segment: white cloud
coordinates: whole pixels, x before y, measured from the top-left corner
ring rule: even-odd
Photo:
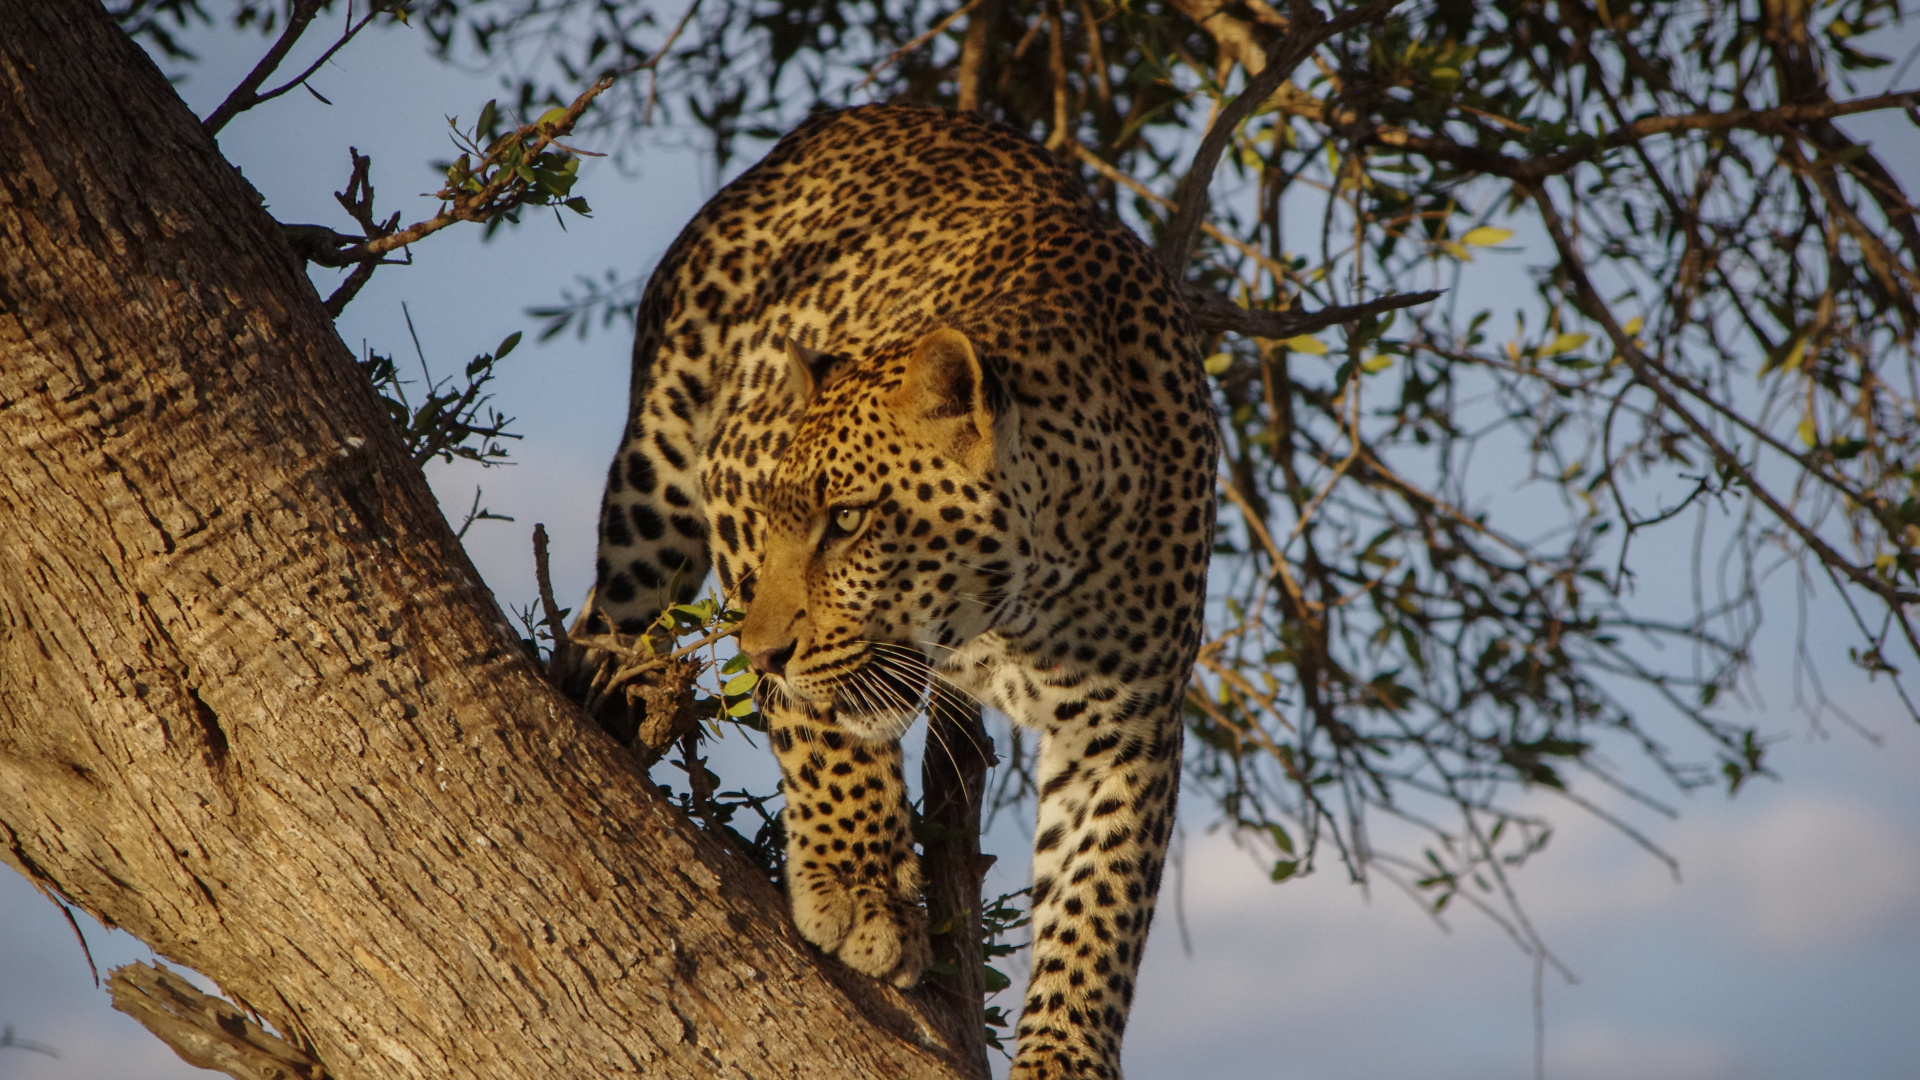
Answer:
[[[1699,870],[1695,878],[1702,891],[1736,901],[1739,913],[1738,932],[1754,945],[1799,952],[1854,946],[1898,925],[1911,924],[1920,913],[1920,830],[1868,805],[1835,796],[1790,795],[1750,818],[1717,820],[1700,826],[1687,840]]]
[[[1544,854],[1513,876],[1523,902],[1552,947],[1584,980],[1576,987],[1548,979],[1548,1074],[1556,1080],[1701,1080],[1792,1075],[1791,1056],[1747,1060],[1739,1048],[1772,1045],[1785,1018],[1879,943],[1896,950],[1910,949],[1903,929],[1920,923],[1920,823],[1909,819],[1901,801],[1868,802],[1850,790],[1790,785],[1758,788],[1730,804],[1705,799],[1651,833],[1682,862],[1682,880],[1607,824],[1557,807],[1557,836]],[[1310,1080],[1405,1074],[1515,1078],[1530,1075],[1529,961],[1493,925],[1456,904],[1442,933],[1411,900],[1379,881],[1368,900],[1333,864],[1306,880],[1273,887],[1254,860],[1221,835],[1188,834],[1184,907],[1195,950],[1191,959],[1180,952],[1171,873],[1142,977],[1129,1039],[1130,1068],[1158,1076],[1177,1064],[1190,1075],[1281,1076]],[[1731,1004],[1754,979],[1782,980],[1770,1020]]]
[[[1334,865],[1309,878],[1277,886],[1267,881],[1256,861],[1221,834],[1189,838],[1185,855],[1184,908],[1194,950],[1191,958],[1181,953],[1173,873],[1164,888],[1141,984],[1140,1012],[1153,1012],[1152,1026],[1180,1031],[1189,1038],[1202,1031],[1268,1027],[1284,1015],[1288,1027],[1344,1023],[1389,999],[1402,999],[1439,985],[1456,994],[1476,995],[1523,983],[1525,958],[1485,920],[1467,915],[1447,920],[1452,933],[1441,930],[1421,909],[1386,882],[1377,882],[1368,898]]]
[[[1605,1021],[1587,1021],[1559,1026],[1552,1034],[1547,1057],[1548,1074],[1558,1080],[1732,1080],[1749,1075],[1734,1047],[1715,1037],[1630,1030]]]

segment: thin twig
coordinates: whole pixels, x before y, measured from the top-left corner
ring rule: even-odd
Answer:
[[[61,1055],[55,1047],[19,1037],[12,1026],[8,1025],[4,1029],[0,1029],[0,1049],[19,1049],[38,1053],[58,1059]]]
[[[1089,148],[1076,140],[1070,143],[1076,155],[1091,168],[1104,177],[1127,188],[1138,196],[1169,210],[1178,209],[1174,201],[1158,193],[1101,158]],[[1200,226],[1204,234],[1239,251],[1257,262],[1280,282],[1292,275],[1287,267],[1264,254],[1255,246],[1228,233],[1207,221]]]
[[[1304,532],[1319,508],[1363,452],[1363,445],[1358,427],[1360,410],[1359,403],[1362,374],[1357,367],[1352,369],[1343,393],[1350,395],[1348,428],[1349,452],[1336,466],[1326,482],[1296,517],[1295,524],[1284,544],[1289,545]]]
[[[322,0],[295,0],[288,13],[286,25],[281,35],[254,68],[228,96],[202,123],[203,130],[214,136],[234,117],[255,103],[255,92],[276,69],[304,32],[320,9]]]
[[[277,68],[320,10],[323,0],[296,0],[289,14],[286,29],[253,70],[201,124],[209,135],[217,134],[233,117],[258,105],[274,99],[301,85],[343,48],[380,13],[377,7],[371,10],[358,23],[354,22],[351,0],[347,9],[347,25],[341,36],[323,54],[296,77],[270,91],[259,93],[258,88]]]
[[[88,943],[71,909],[67,904],[56,901],[56,905],[60,910],[74,933],[82,949],[89,967],[96,988],[100,986],[100,976]]]
[[[946,30],[955,22],[978,6],[984,0],[969,0],[966,4],[955,10],[931,28],[899,48],[871,69],[862,81],[853,88],[854,92],[860,91],[877,79],[885,70],[905,56],[917,50]]]
[[[648,94],[641,118],[642,126],[650,125],[655,102],[658,81],[657,64],[669,51],[700,7],[701,0],[692,1],[665,40],[649,59],[636,66],[633,70],[647,70],[649,74]]]
[[[1300,587],[1293,577],[1289,565],[1265,522],[1255,513],[1243,494],[1231,478],[1222,478],[1221,489],[1241,512],[1243,518],[1259,539],[1291,599],[1300,610],[1307,610],[1308,604]]]
[[[1920,90],[1909,90],[1847,101],[1779,106],[1767,109],[1736,109],[1715,113],[1644,117],[1602,134],[1578,147],[1535,158],[1514,157],[1492,149],[1465,145],[1440,136],[1414,134],[1397,127],[1381,126],[1370,137],[1379,144],[1446,161],[1466,169],[1493,174],[1528,184],[1566,172],[1582,162],[1591,161],[1607,148],[1629,145],[1649,136],[1682,132],[1742,129],[1778,133],[1798,125],[1819,122],[1863,112],[1912,107],[1920,103]]]
[[[351,1],[347,13],[347,26],[341,37],[299,75],[274,89],[260,94],[247,104],[248,108],[274,99],[303,84],[345,46],[380,13],[373,9],[356,25],[352,20]]]

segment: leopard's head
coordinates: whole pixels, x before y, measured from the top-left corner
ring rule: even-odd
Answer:
[[[1005,477],[1018,430],[1010,397],[962,332],[944,328],[927,334],[893,360],[862,365],[789,346],[790,390],[807,403],[765,493],[762,554],[741,632],[741,648],[777,690],[815,709],[831,708],[847,731],[869,738],[895,738],[906,729],[933,685],[943,658],[995,624],[1020,583],[1033,538]]]

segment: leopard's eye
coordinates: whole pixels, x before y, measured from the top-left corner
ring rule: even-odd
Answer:
[[[837,536],[850,536],[859,530],[864,521],[866,513],[865,508],[840,507],[831,511],[830,522],[830,534]]]

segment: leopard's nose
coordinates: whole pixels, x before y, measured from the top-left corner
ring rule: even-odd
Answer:
[[[749,661],[752,667],[763,674],[780,676],[784,676],[786,666],[793,656],[796,643],[791,641],[782,646],[757,651],[749,653]]]

